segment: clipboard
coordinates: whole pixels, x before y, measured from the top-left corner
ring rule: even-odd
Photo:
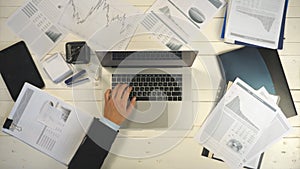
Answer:
[[[19,41],[21,42],[16,43],[9,47],[0,51],[0,72],[3,79],[11,96],[15,102],[25,82],[27,82],[39,88],[43,88],[45,85],[41,76],[37,68],[27,47],[24,41]]]

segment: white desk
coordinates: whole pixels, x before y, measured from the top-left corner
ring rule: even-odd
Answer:
[[[106,160],[103,168],[126,168],[130,169],[135,168],[196,168],[215,169],[228,168],[224,163],[202,157],[201,154],[202,147],[194,141],[193,137],[198,130],[205,117],[209,112],[214,103],[214,96],[217,91],[214,85],[209,84],[210,88],[193,87],[194,93],[201,93],[200,97],[195,98],[193,104],[195,112],[199,115],[195,123],[193,130],[178,144],[166,152],[151,158],[126,158],[110,154]],[[279,51],[281,59],[292,94],[299,113],[300,107],[300,37],[300,0],[294,0],[289,2],[285,34],[284,49]],[[18,168],[37,169],[41,168],[62,169],[66,167],[14,138],[3,133],[0,133],[0,168],[5,169]],[[261,169],[300,169],[300,119],[298,116],[288,119],[294,130],[287,136],[266,151],[262,163]],[[66,101],[79,107],[83,110],[92,113],[97,117],[95,105],[97,104],[101,107],[102,96],[98,96],[91,98],[88,94],[92,89],[99,93],[103,90],[100,85],[90,89],[89,84],[79,85],[76,94],[79,99],[73,100],[73,90],[61,84],[56,85],[52,83],[42,70],[40,64],[38,66],[46,84],[46,91]],[[192,45],[199,48],[201,57],[213,60],[213,56],[219,53],[238,48],[241,46],[225,44],[219,39],[224,12],[222,10],[209,24],[202,32],[207,39],[200,41],[195,41]],[[0,0],[0,50],[20,40],[19,38],[8,29],[5,23],[7,19],[17,8],[21,6],[24,0]],[[3,81],[0,79],[0,124],[1,126],[12,108],[13,102],[10,97]],[[133,38],[128,49],[162,48],[160,44],[155,42],[149,36],[145,35]],[[145,11],[155,0],[147,0],[143,1],[135,0],[126,0]],[[71,34],[53,50],[49,54],[57,52],[64,52],[64,46],[67,41],[80,40]],[[219,79],[218,74],[211,74],[211,79]],[[159,143],[167,143],[168,139],[163,137]],[[210,44],[214,50],[207,50]]]

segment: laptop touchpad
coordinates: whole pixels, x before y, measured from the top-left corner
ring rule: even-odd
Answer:
[[[168,103],[166,102],[144,102],[140,101],[142,102],[137,102],[137,103],[132,113],[122,125],[121,128],[137,128],[141,129],[158,128],[164,128],[168,127]]]

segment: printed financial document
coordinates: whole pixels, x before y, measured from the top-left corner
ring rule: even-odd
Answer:
[[[67,0],[29,0],[21,7],[9,18],[7,23],[8,27],[22,39],[24,40],[29,47],[39,59],[43,58],[48,52],[64,38],[67,32],[63,29],[57,24],[60,17],[63,12]]]
[[[275,4],[273,0],[231,0],[228,5],[227,24],[225,35],[225,41],[239,41],[264,47],[276,49],[278,46],[279,39],[281,28],[283,14],[284,10],[285,0],[277,0]]]
[[[69,164],[69,163],[76,152],[87,132],[89,127],[93,120],[93,116],[83,112],[51,95],[26,82],[8,118],[13,122],[10,127],[1,129],[6,133],[12,135],[25,143],[46,154],[65,165]]]
[[[262,90],[258,91],[255,90],[241,80],[237,78],[233,84],[210,114],[202,126],[199,132],[195,137],[198,142],[224,160],[231,168],[240,168],[244,166],[259,155],[269,146],[290,131],[291,127],[288,123],[281,110],[273,99],[267,98],[261,95]],[[270,132],[274,130],[278,131],[276,133]]]
[[[107,50],[111,49],[124,50],[127,46],[134,33],[139,22],[139,18],[142,16],[140,11],[136,8],[129,4],[121,0],[92,0],[88,1],[76,0],[70,0],[59,22],[60,25],[68,30],[72,33],[79,36],[84,39],[88,40],[88,45],[95,50]]]
[[[142,27],[147,31],[151,32],[160,42],[172,50],[177,50],[181,48],[184,44],[189,44],[192,40],[196,40],[195,38],[199,37],[200,31],[209,21],[211,21],[215,14],[226,4],[224,0],[190,0],[186,1],[178,0],[157,0],[147,12],[144,18],[141,23]]]

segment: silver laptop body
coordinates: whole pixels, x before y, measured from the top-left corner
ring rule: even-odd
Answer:
[[[103,91],[109,88],[113,88],[118,83],[124,83],[123,80],[130,85],[143,84],[147,83],[151,87],[139,87],[137,88],[143,91],[137,91],[133,94],[138,98],[133,112],[123,124],[120,128],[140,131],[145,130],[186,130],[192,127],[194,120],[194,115],[192,109],[192,84],[191,67],[197,55],[198,51],[96,51],[96,54],[103,68],[102,71],[102,77]],[[147,96],[140,99],[138,95],[143,96],[143,94]],[[169,96],[174,93],[175,97]],[[176,91],[174,92],[170,92],[171,89]],[[154,84],[155,81],[159,81],[158,83]],[[134,92],[136,88],[134,86],[133,93]],[[161,96],[160,98],[155,96],[157,95]]]

